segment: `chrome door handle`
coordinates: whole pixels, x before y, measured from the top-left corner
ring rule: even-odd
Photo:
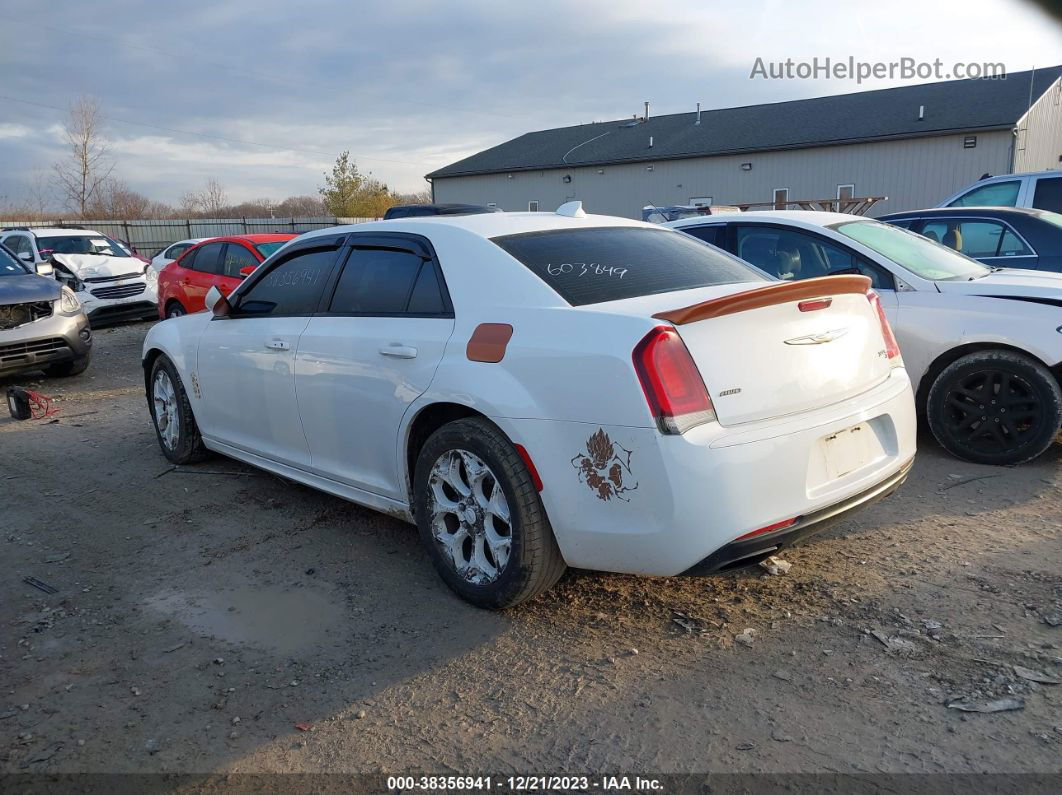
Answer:
[[[416,357],[419,351],[414,347],[397,345],[394,345],[379,349],[379,353],[382,355],[396,358],[411,359]]]
[[[269,349],[278,350],[289,350],[290,346],[286,340],[274,339],[266,342],[265,347]]]

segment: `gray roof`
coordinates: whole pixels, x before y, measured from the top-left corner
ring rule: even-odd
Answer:
[[[631,118],[527,133],[430,173],[428,178],[682,158],[816,146],[1012,127],[1028,109],[1031,77],[1034,102],[1062,73],[1062,65],[1029,72],[1010,73],[1005,79],[959,80],[752,106],[702,111],[700,125],[694,125],[695,113],[661,115],[633,125]],[[924,120],[918,121],[919,106],[924,106]],[[651,135],[654,147],[647,147]]]

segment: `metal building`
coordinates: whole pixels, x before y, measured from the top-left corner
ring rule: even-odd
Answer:
[[[1062,65],[993,79],[949,81],[771,104],[624,119],[528,133],[428,174],[435,201],[493,204],[504,210],[551,210],[564,202],[579,198],[588,211],[638,218],[645,205],[718,204],[864,196],[889,196],[870,211],[872,215],[931,206],[983,175],[1062,168]]]

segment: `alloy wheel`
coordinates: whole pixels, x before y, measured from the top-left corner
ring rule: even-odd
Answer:
[[[180,434],[180,422],[178,413],[177,396],[172,381],[165,370],[159,370],[155,376],[152,393],[155,418],[160,436],[167,449],[172,451],[176,449]]]
[[[431,470],[428,478],[430,517],[432,536],[457,574],[471,584],[482,585],[494,582],[504,571],[509,559],[512,542],[510,510],[501,485],[490,467],[476,455],[463,450],[451,450],[438,457]]]
[[[967,375],[949,387],[945,395],[943,423],[948,432],[960,444],[976,453],[997,453],[1015,450],[1037,435],[1044,419],[1044,408],[1037,392],[1029,382],[1017,374],[1000,370],[982,370]]]

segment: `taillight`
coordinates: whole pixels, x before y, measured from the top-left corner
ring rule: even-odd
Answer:
[[[876,311],[886,347],[886,353],[891,364],[895,367],[903,366],[898,344],[888,321],[879,296],[874,290],[868,290],[866,294],[867,298]]]
[[[716,420],[716,415],[702,378],[688,350],[674,328],[662,326],[652,329],[638,344],[633,353],[633,362],[651,411],[663,433],[680,434],[697,425]]]

